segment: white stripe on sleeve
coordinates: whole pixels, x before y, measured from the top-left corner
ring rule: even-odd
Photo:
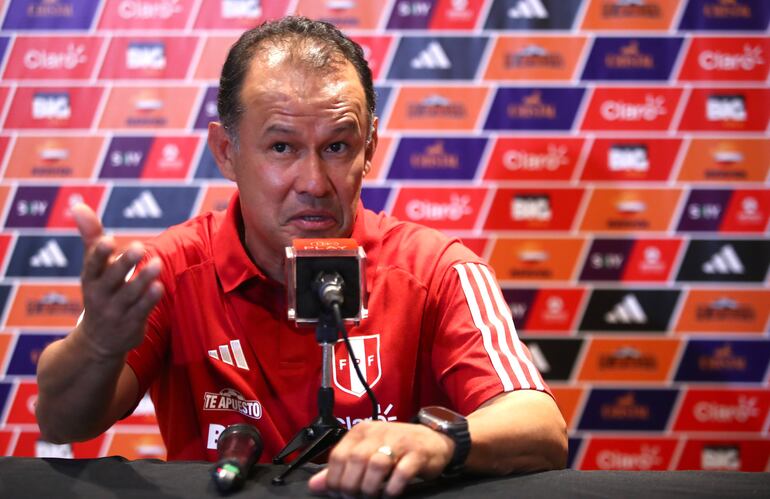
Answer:
[[[540,374],[525,352],[516,332],[515,326],[513,322],[509,306],[504,299],[496,281],[487,267],[481,264],[481,268],[488,282],[494,296],[500,316],[504,318],[509,328],[511,339],[515,349],[517,358],[526,366],[531,378],[534,382],[537,390],[544,391],[545,387],[542,382]]]
[[[504,391],[512,391],[514,387],[508,373],[503,366],[499,354],[492,344],[491,332],[489,328],[482,319],[480,311],[475,295],[474,291],[468,277],[465,265],[457,263],[454,267],[458,274],[473,321],[476,326],[479,330],[482,336],[482,342],[494,369],[498,375],[502,383]]]
[[[486,311],[487,323],[491,323],[497,331],[497,347],[503,354],[507,360],[517,380],[523,389],[527,389],[531,386],[521,366],[520,359],[517,359],[510,350],[507,339],[510,336],[506,334],[505,326],[500,320],[496,313],[487,289],[485,280],[478,268],[477,264],[469,263],[466,264],[474,278]],[[492,289],[496,288],[496,285],[491,285]]]

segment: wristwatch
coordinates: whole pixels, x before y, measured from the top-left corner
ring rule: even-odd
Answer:
[[[446,435],[454,441],[455,445],[453,454],[447,466],[443,471],[443,475],[453,475],[459,473],[462,469],[468,456],[471,446],[471,440],[469,432],[467,419],[459,413],[440,406],[428,406],[420,409],[416,417],[417,422]]]

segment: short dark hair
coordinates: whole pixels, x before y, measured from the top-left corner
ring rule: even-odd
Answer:
[[[231,48],[222,69],[217,102],[217,107],[220,121],[232,139],[237,140],[237,126],[244,110],[240,98],[243,81],[249,69],[251,61],[263,43],[284,44],[287,48],[299,61],[310,65],[315,69],[330,71],[339,67],[340,62],[349,61],[355,69],[365,92],[370,132],[373,124],[376,99],[371,72],[361,47],[330,23],[312,20],[302,16],[288,16],[277,20],[265,22],[259,26],[245,32]],[[308,41],[321,50],[313,51],[312,55],[298,53],[302,41]]]

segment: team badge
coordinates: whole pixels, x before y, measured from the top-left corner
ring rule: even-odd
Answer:
[[[349,338],[352,350],[364,379],[373,388],[380,379],[382,374],[380,358],[380,334],[366,336],[354,337]],[[359,379],[352,364],[351,358],[342,339],[336,343],[333,353],[333,361],[334,365],[333,374],[334,383],[340,390],[360,398],[365,392],[364,386]]]

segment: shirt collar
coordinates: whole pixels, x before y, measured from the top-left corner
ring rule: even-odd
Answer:
[[[267,276],[256,266],[249,256],[241,239],[243,222],[238,192],[236,191],[230,201],[223,220],[214,237],[213,246],[215,268],[223,287],[224,292],[230,292],[251,278],[258,278],[262,280],[267,280]]]
[[[213,256],[215,268],[224,292],[230,292],[248,280],[254,277],[267,282],[268,278],[254,263],[247,252],[241,238],[243,222],[238,191],[236,191],[230,200],[222,222],[214,236],[213,245]],[[356,216],[353,229],[352,238],[362,245],[367,238],[364,229],[364,208],[360,199],[356,209]]]

